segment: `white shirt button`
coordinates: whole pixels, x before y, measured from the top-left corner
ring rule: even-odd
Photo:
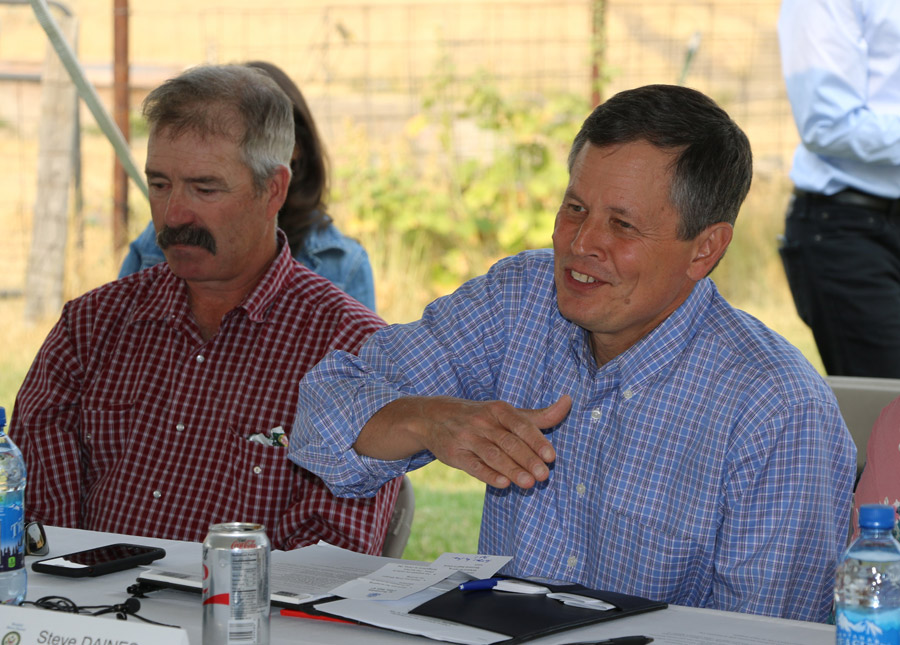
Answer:
[[[623,395],[626,400],[627,400],[633,397],[633,391],[629,388],[628,388],[624,390]]]
[[[156,500],[157,499],[161,498],[162,494],[161,491],[157,490],[156,490],[154,491],[153,492],[153,496]]]
[[[255,474],[259,474],[262,472],[262,468],[258,465],[253,467],[253,471]]]
[[[178,423],[175,427],[176,430],[180,432],[184,430],[185,428],[184,424],[182,423]]]
[[[198,363],[202,363],[205,361],[205,357],[202,355],[197,355],[196,358],[196,362]]]
[[[591,415],[592,420],[598,420],[602,417],[602,413],[600,409],[596,409],[592,410]]]
[[[586,492],[586,487],[583,483],[579,483],[576,487],[576,492],[579,497],[583,496]]]
[[[577,564],[577,557],[573,555],[568,557],[567,562],[567,567],[570,568],[574,568]]]

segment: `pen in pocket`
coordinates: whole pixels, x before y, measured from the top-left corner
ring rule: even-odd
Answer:
[[[268,434],[262,433],[253,434],[248,437],[248,441],[259,443],[265,445],[269,445],[277,447],[286,447],[288,444],[288,438],[285,433],[282,426],[277,426],[270,430]]]

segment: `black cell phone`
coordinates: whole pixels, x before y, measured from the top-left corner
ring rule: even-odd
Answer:
[[[94,577],[150,563],[165,556],[165,550],[159,547],[122,543],[117,543],[33,562],[31,566],[33,571],[71,577]]]

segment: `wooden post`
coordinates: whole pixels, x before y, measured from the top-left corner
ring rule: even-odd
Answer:
[[[592,0],[591,4],[592,12],[591,72],[591,110],[602,102],[602,89],[605,82],[606,16],[606,0]]]
[[[63,289],[68,223],[68,199],[72,174],[72,152],[74,137],[76,90],[52,45],[48,43],[42,73],[41,115],[39,130],[39,142],[37,192],[32,229],[32,238],[27,267],[24,318],[30,323],[58,314],[63,302]],[[77,20],[71,16],[62,16],[58,21],[61,32],[70,44],[76,40]]]
[[[130,141],[129,61],[129,9],[128,0],[114,0],[114,118],[126,142]],[[117,158],[114,164],[113,190],[113,256],[118,262],[122,251],[128,243],[128,222],[129,218],[128,201],[128,178],[124,168]]]

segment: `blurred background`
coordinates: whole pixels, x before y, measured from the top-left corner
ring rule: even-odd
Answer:
[[[435,1],[196,0],[188,4],[171,0],[54,0],[48,10],[70,33],[73,50],[102,103],[112,112],[116,15],[127,24],[129,146],[138,169],[143,168],[147,134],[139,116],[140,102],[149,90],[190,65],[268,60],[286,71],[305,95],[326,145],[331,164],[330,212],[341,230],[364,243],[374,267],[378,313],[390,323],[415,320],[427,302],[486,270],[498,258],[529,248],[549,246],[553,219],[567,182],[565,159],[573,136],[595,103],[620,90],[650,83],[680,83],[701,90],[719,102],[748,133],[755,155],[754,186],[737,222],[735,240],[713,277],[728,299],[785,335],[822,371],[811,335],[796,314],[776,251],[791,184],[787,176],[797,139],[781,76],[776,37],[777,0],[597,0]],[[55,56],[28,0],[0,0],[0,255],[5,267],[0,273],[0,404],[11,410],[15,394],[43,338],[58,315],[58,306],[27,316],[25,297],[35,218],[61,183],[67,224],[63,239],[52,240],[65,253],[61,301],[115,278],[128,241],[145,227],[150,217],[146,198],[132,182],[124,193],[114,191],[114,150],[83,101],[78,101],[71,170],[54,171],[43,156],[57,126],[47,107],[47,82]],[[431,559],[444,551],[475,552],[483,488],[463,474],[432,465],[413,475],[417,496],[416,518],[406,558]]]

